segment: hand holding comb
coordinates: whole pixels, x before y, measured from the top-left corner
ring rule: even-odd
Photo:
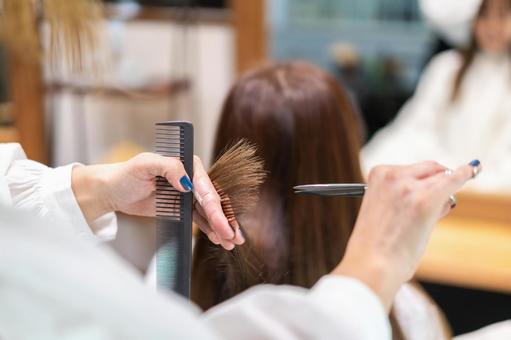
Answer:
[[[158,177],[156,181],[156,207],[157,253],[156,257],[157,267],[157,283],[159,288],[171,289],[187,298],[190,293],[190,278],[192,250],[191,246],[192,236],[192,193],[182,193],[176,190],[163,177]],[[257,191],[265,176],[262,163],[255,155],[256,151],[254,147],[245,142],[240,141],[220,157],[210,170],[210,176],[219,195],[220,204],[234,232],[235,238],[240,228],[234,216],[247,210],[257,202]],[[183,163],[188,174],[192,176],[193,152],[193,126],[188,122],[166,122],[156,124],[156,152],[164,156],[179,158]],[[213,230],[207,225],[204,212],[199,204],[195,204],[200,214],[195,214],[197,223],[205,232],[209,233]],[[194,189],[195,196],[201,201],[203,196]]]

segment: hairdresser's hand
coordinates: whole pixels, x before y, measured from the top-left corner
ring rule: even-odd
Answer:
[[[72,174],[72,188],[79,205],[86,219],[89,223],[106,213],[113,211],[118,211],[133,215],[146,216],[155,216],[155,176],[165,177],[173,187],[182,192],[193,190],[193,185],[180,161],[174,158],[166,157],[151,153],[142,153],[125,162],[113,164],[75,167]],[[203,219],[208,220],[208,229],[204,230],[210,235],[213,231],[221,240],[228,239],[232,241],[221,243],[227,248],[232,248],[232,242],[242,243],[239,238],[234,238],[234,234],[222,210],[218,196],[205,171],[199,158],[195,157],[195,173],[194,180],[197,184],[197,190],[199,197],[203,197]],[[214,242],[218,240],[214,237],[210,236]]]
[[[235,220],[230,225],[225,216],[221,207],[220,198],[207,174],[199,157],[194,156],[194,192],[197,200],[194,206],[194,221],[213,243],[220,244],[227,250],[232,250],[237,245],[242,245],[245,241],[240,231],[239,226]]]
[[[434,162],[425,162],[409,166],[382,166],[374,168],[369,175],[368,186],[355,227],[343,260],[334,273],[355,277],[364,282],[380,296],[386,308],[390,308],[391,303],[401,284],[412,278],[424,252],[432,230],[438,219],[450,212],[449,196],[456,192],[481,169],[479,162],[470,162],[474,165],[463,166],[452,172],[446,172],[446,168]]]

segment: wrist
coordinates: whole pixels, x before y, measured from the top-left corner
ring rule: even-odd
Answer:
[[[395,296],[402,283],[393,269],[394,267],[390,261],[386,260],[384,256],[377,256],[366,253],[368,252],[357,253],[347,251],[341,263],[333,270],[332,275],[338,275],[345,276],[357,279],[368,286],[380,299],[385,309],[389,311]]]
[[[92,226],[92,222],[105,214],[114,210],[109,198],[106,194],[108,191],[107,186],[107,182],[101,175],[102,171],[98,171],[100,166],[77,166],[73,168],[72,175],[72,189],[79,206],[88,224]]]

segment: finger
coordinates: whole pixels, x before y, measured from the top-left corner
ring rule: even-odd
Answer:
[[[241,245],[245,243],[245,239],[242,232],[241,233],[240,227],[236,219],[232,219],[234,220],[228,220],[229,225],[231,226],[234,231],[235,235],[233,239],[228,241],[232,242],[236,245]],[[203,209],[197,201],[194,205],[194,207],[196,212],[201,215],[202,219],[205,220],[206,218],[206,214]]]
[[[179,159],[172,157],[165,157],[160,155],[152,154],[148,154],[151,155],[150,166],[150,171],[153,176],[160,176],[166,178],[169,183],[177,190],[183,192],[187,192],[193,190],[193,186],[191,181],[184,168],[183,163]]]
[[[403,176],[408,176],[413,177],[417,179],[423,179],[437,174],[443,172],[448,168],[434,161],[426,161],[423,162],[404,167],[400,170]]]
[[[229,250],[229,251],[234,249],[235,248],[235,244],[231,241],[227,240],[222,240],[221,243],[222,247],[227,250]]]
[[[204,234],[206,234],[210,241],[215,244],[218,245],[221,243],[221,239],[216,234],[210,227],[206,220],[197,211],[193,211],[193,217],[194,221]]]
[[[223,212],[220,201],[220,198],[204,168],[199,158],[195,156],[194,159],[194,181],[195,185],[194,189],[194,193],[198,202],[202,208],[208,221],[210,226],[221,239],[231,241],[236,236],[226,217]]]
[[[447,168],[434,161],[427,161],[411,165],[380,165],[373,168],[370,172],[368,178],[368,182],[383,180],[389,182],[406,178],[421,179],[446,171]]]
[[[194,202],[193,209],[194,207],[194,212],[197,212],[207,223],[207,216],[200,204],[197,203],[199,202],[195,200]]]
[[[474,177],[474,168],[478,174],[482,169],[482,167],[479,163],[477,166],[467,165],[462,166],[458,168],[449,175],[444,173],[438,174],[432,177],[427,181],[428,185],[433,192],[436,192],[437,196],[447,200],[449,196],[458,191],[462,188],[465,183]]]
[[[227,240],[222,240],[209,225],[207,221],[199,211],[201,209],[199,205],[196,205],[197,207],[195,211],[193,212],[194,220],[202,231],[207,235],[211,242],[217,245],[220,244],[224,249],[229,250],[234,249],[236,243],[236,237],[233,241]]]
[[[242,232],[240,227],[236,219],[230,221],[231,226],[233,227],[235,232],[235,236],[232,242],[237,245],[241,245],[245,243],[245,239]]]
[[[440,218],[442,218],[446,216],[454,209],[455,209],[456,205],[453,205],[451,201],[452,200],[447,200],[449,201],[445,203],[442,209],[440,216]]]

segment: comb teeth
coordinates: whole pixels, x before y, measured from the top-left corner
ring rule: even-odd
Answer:
[[[215,189],[220,197],[221,206],[224,213],[224,214],[229,222],[234,222],[232,221],[236,220],[235,213],[233,208],[232,203],[228,195],[221,189],[217,183],[213,181],[213,185]]]
[[[156,240],[157,250],[156,254],[157,272],[156,271],[157,285],[159,289],[170,289],[185,297],[189,297],[190,289],[192,242],[192,192],[182,193],[173,188],[164,177],[157,177],[155,181],[156,189],[155,201],[156,209]],[[176,158],[181,161],[188,175],[193,179],[193,126],[190,122],[171,121],[156,124],[155,152],[163,156]]]
[[[174,221],[182,222],[183,214],[182,205],[181,203],[184,195],[172,187],[164,177],[156,177],[156,216],[165,218]],[[164,125],[157,125],[156,130],[156,136],[155,149],[156,153],[164,156],[177,158],[183,162],[184,160],[184,134],[182,126]]]
[[[174,157],[179,158],[182,162],[184,159],[184,137],[183,130],[181,126],[166,125],[158,125],[156,128],[156,140],[155,145],[156,153],[163,155],[163,156]]]

